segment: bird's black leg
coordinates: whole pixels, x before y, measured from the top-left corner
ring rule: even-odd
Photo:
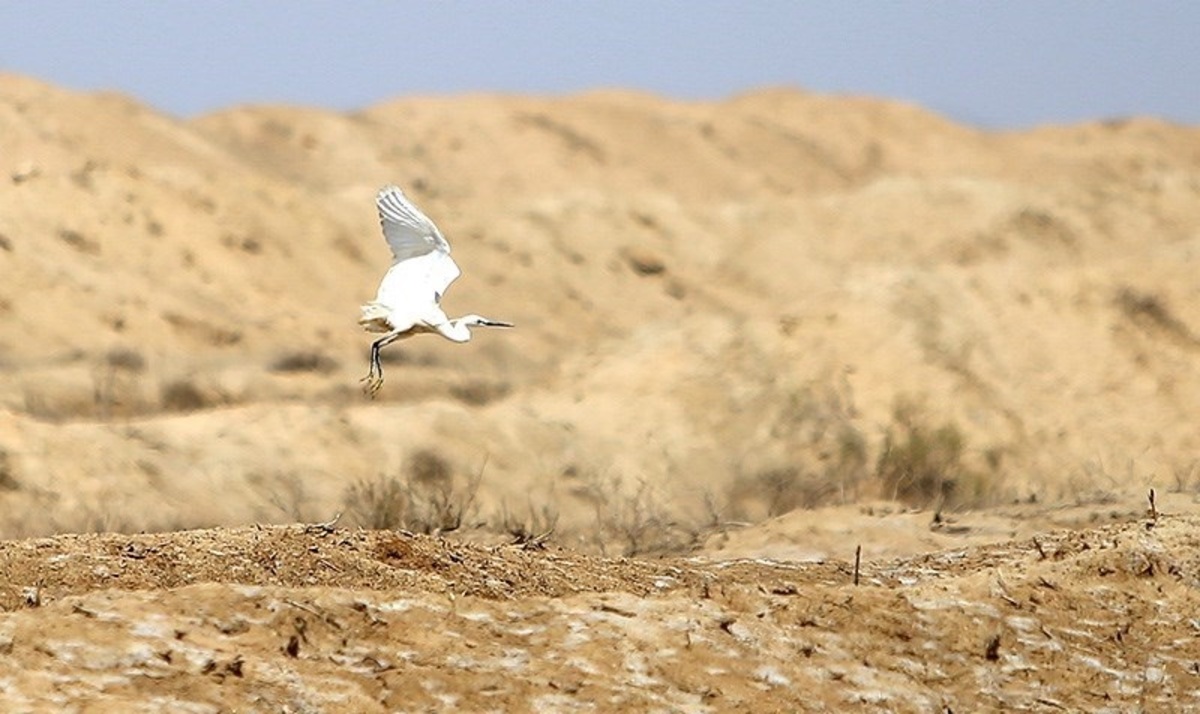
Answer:
[[[382,377],[382,370],[380,353],[381,351],[381,345],[379,341],[372,342],[372,345],[370,359],[370,374],[376,374]]]
[[[369,369],[368,375],[362,379],[364,392],[373,399],[381,387],[384,380],[380,354],[381,349],[399,338],[402,333],[391,333],[374,341],[371,346]]]

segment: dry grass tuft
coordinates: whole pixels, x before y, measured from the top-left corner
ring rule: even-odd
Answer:
[[[13,460],[7,450],[0,448],[0,491],[15,491],[20,489],[20,483],[16,476],[16,469]]]
[[[934,426],[929,424],[919,408],[909,403],[900,403],[894,411],[894,426],[888,430],[877,460],[875,474],[886,496],[917,507],[954,508],[984,506],[996,497],[998,489],[999,452],[992,450],[986,454],[988,473],[968,465],[965,437],[955,424],[949,422]]]
[[[195,411],[211,406],[211,402],[197,385],[188,379],[177,379],[165,384],[161,391],[161,401],[163,409],[170,411]]]
[[[474,516],[482,469],[473,476],[457,479],[449,462],[434,450],[424,449],[412,454],[406,466],[406,473],[402,478],[381,476],[375,480],[365,480],[351,486],[345,494],[344,501],[348,513],[362,526],[374,529],[400,530],[425,534],[441,534],[455,531],[462,527],[465,519]]]
[[[328,374],[338,370],[339,363],[334,359],[323,353],[315,351],[297,351],[287,353],[280,356],[272,362],[269,368],[271,371],[285,373],[307,373]]]

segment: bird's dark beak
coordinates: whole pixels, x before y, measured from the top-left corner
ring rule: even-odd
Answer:
[[[486,319],[481,321],[480,324],[484,326],[493,327],[510,328],[515,327],[513,323],[495,320]]]

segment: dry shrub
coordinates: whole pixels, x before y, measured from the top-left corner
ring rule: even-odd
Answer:
[[[359,524],[372,529],[401,530],[426,534],[441,534],[457,530],[476,509],[476,498],[483,471],[465,479],[456,479],[449,462],[433,450],[424,449],[412,454],[406,465],[406,473],[402,478],[382,476],[374,480],[363,480],[348,489],[344,498],[346,508]]]
[[[346,508],[359,525],[370,529],[379,530],[400,529],[404,526],[410,499],[408,495],[411,491],[399,479],[380,477],[373,481],[364,479],[348,488],[344,500]]]
[[[482,406],[508,395],[511,390],[511,385],[506,382],[490,382],[482,380],[471,380],[461,384],[456,384],[450,387],[450,394],[460,401],[471,406]]]
[[[281,514],[293,522],[308,523],[314,520],[310,517],[315,511],[313,500],[305,487],[306,479],[299,474],[274,471],[252,471],[246,474],[246,482],[258,493],[260,498],[268,503]],[[156,472],[157,468],[152,464],[140,464],[146,472],[146,465]]]
[[[203,409],[210,406],[210,402],[202,390],[191,381],[186,379],[177,379],[165,384],[161,391],[161,401],[163,409],[170,411],[193,411]]]
[[[144,372],[146,365],[146,358],[139,352],[130,348],[112,348],[105,356],[105,363],[114,370],[137,374]]]
[[[582,537],[584,543],[593,547],[602,555],[609,556],[610,550],[617,549],[623,557],[643,556],[660,556],[690,552],[701,545],[712,529],[706,524],[688,523],[667,509],[647,481],[640,479],[632,492],[625,489],[620,477],[605,479],[594,473],[588,473],[574,493],[592,505],[595,523],[584,533],[570,534]]]
[[[544,503],[538,508],[531,501],[527,506],[525,514],[521,517],[509,510],[506,504],[501,505],[499,516],[499,528],[512,538],[512,544],[542,546],[557,533],[559,521],[559,513],[550,503]]]
[[[273,361],[269,367],[271,371],[286,373],[309,373],[328,374],[337,370],[339,366],[337,361],[325,354],[317,351],[297,351],[284,354]]]
[[[843,502],[857,494],[857,487],[865,472],[867,453],[865,440],[857,429],[846,426],[829,436],[828,448],[820,450],[815,461],[810,461],[808,468],[792,465],[757,472],[749,481],[749,488],[766,500],[768,517],[773,517],[800,508],[809,509],[836,502]]]
[[[802,470],[794,465],[780,468],[768,469],[755,474],[749,481],[739,481],[740,490],[756,494],[766,502],[767,517],[774,517],[801,508],[814,508],[828,501],[837,488],[818,473]]]
[[[866,439],[854,422],[855,411],[849,385],[831,380],[826,383],[812,383],[790,393],[768,415],[768,441],[750,444],[740,459],[738,478],[730,485],[727,495],[734,514],[743,521],[776,516],[798,508],[813,508],[831,503],[843,503],[857,499],[861,484],[867,479],[869,458]]]
[[[894,426],[888,430],[876,464],[876,476],[886,496],[917,507],[957,508],[986,505],[996,494],[998,482],[997,473],[1000,457],[999,451],[989,451],[986,457],[990,473],[968,466],[965,435],[951,422],[935,426],[929,424],[919,408],[907,403],[900,403],[894,410]]]
[[[15,491],[20,489],[20,484],[16,477],[16,470],[11,457],[6,449],[0,448],[0,491]]]
[[[969,450],[963,432],[953,423],[932,424],[917,405],[902,400],[893,411],[893,421],[876,452],[856,424],[852,397],[848,385],[833,380],[811,383],[794,391],[765,411],[765,438],[747,444],[738,463],[739,475],[726,493],[731,514],[739,520],[752,522],[803,508],[813,508],[834,503],[849,503],[871,493],[918,507],[958,508],[988,505],[1000,495],[1001,450],[991,449],[977,454]]]
[[[100,245],[94,240],[77,231],[63,228],[59,230],[58,237],[74,249],[82,253],[90,255],[98,255],[100,252]]]
[[[139,352],[130,348],[117,347],[110,350],[105,354],[102,361],[93,368],[93,398],[98,419],[105,419],[118,416],[131,416],[144,408],[139,388],[140,375],[146,370],[146,358]]]
[[[1155,294],[1141,292],[1133,288],[1123,287],[1118,292],[1114,300],[1117,307],[1126,318],[1143,330],[1161,335],[1183,346],[1191,348],[1200,346],[1200,336],[1193,333],[1189,326],[1174,313],[1163,298]]]
[[[1200,482],[1197,481],[1196,477],[1200,472],[1200,459],[1194,459],[1189,462],[1185,463],[1178,462],[1172,465],[1172,469],[1174,480],[1174,490],[1178,493],[1183,493],[1197,490],[1200,486]]]

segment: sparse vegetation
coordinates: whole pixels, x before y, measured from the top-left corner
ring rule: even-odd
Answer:
[[[522,545],[531,544],[542,545],[553,537],[558,529],[559,513],[555,507],[547,502],[536,506],[530,502],[523,517],[517,515],[509,510],[505,504],[501,505],[499,516],[499,527],[513,539],[512,543]]]
[[[996,492],[994,479],[967,465],[965,437],[956,425],[948,422],[935,426],[929,424],[919,408],[909,402],[901,402],[894,410],[894,425],[886,435],[876,463],[876,476],[887,497],[918,507],[952,508],[984,505]],[[999,466],[998,452],[990,452],[989,463]]]
[[[247,475],[247,482],[252,483],[270,505],[294,522],[309,522],[315,510],[311,506],[311,499],[305,487],[305,480],[296,474],[286,474],[282,473],[266,474],[254,472]]]
[[[103,358],[93,369],[93,398],[97,418],[106,419],[116,416],[127,416],[136,410],[139,401],[138,388],[139,376],[146,370],[146,359],[140,352],[129,348],[117,347],[108,351]]]
[[[359,524],[369,528],[399,530],[428,534],[442,534],[458,530],[466,519],[475,515],[477,494],[483,471],[457,480],[450,463],[434,450],[423,449],[410,456],[403,477],[382,477],[357,483],[347,490],[344,500],[348,512]]]
[[[587,501],[592,507],[594,516],[592,527],[585,533],[573,534],[581,537],[583,543],[595,549],[602,555],[612,555],[615,549],[624,557],[686,553],[699,546],[712,528],[705,524],[690,523],[666,507],[650,483],[640,479],[632,492],[628,491],[619,477],[605,479],[594,473],[582,483],[576,494]]]
[[[1182,493],[1196,490],[1200,485],[1197,481],[1197,475],[1200,474],[1200,459],[1194,459],[1186,463],[1178,463],[1173,466],[1172,470],[1174,482],[1174,490],[1179,493]]]
[[[731,486],[728,498],[740,520],[755,520],[759,517],[772,517],[799,508],[812,508],[831,503],[845,503],[857,498],[862,484],[867,477],[869,458],[866,439],[855,423],[853,397],[847,384],[834,381],[826,384],[812,383],[789,394],[770,423],[770,446],[779,446],[783,455],[767,465],[752,470],[743,465],[743,473]],[[754,455],[763,448],[756,443],[747,453]]]
[[[0,448],[0,492],[7,491],[14,491],[20,489],[20,484],[16,477],[15,467],[9,453],[6,449]]]
[[[1117,291],[1115,302],[1122,314],[1141,329],[1158,333],[1182,345],[1193,347],[1200,346],[1200,339],[1169,307],[1165,300],[1159,295],[1145,292],[1126,286]]]
[[[146,365],[145,357],[139,352],[130,348],[114,348],[105,355],[105,363],[114,370],[138,374],[144,372]]]
[[[98,255],[100,252],[100,247],[98,243],[79,232],[71,229],[61,228],[58,233],[59,238],[77,251],[89,255]]]
[[[281,355],[270,364],[271,371],[286,373],[309,373],[328,374],[337,370],[339,365],[337,361],[322,352],[316,351],[296,351]]]
[[[171,411],[192,411],[205,408],[211,404],[204,394],[192,381],[185,379],[178,379],[167,383],[161,390],[161,402],[164,409]]]
[[[452,396],[466,404],[474,406],[482,406],[506,396],[511,391],[511,385],[506,382],[492,382],[481,380],[470,380],[464,383],[455,384],[450,387],[450,392]]]

